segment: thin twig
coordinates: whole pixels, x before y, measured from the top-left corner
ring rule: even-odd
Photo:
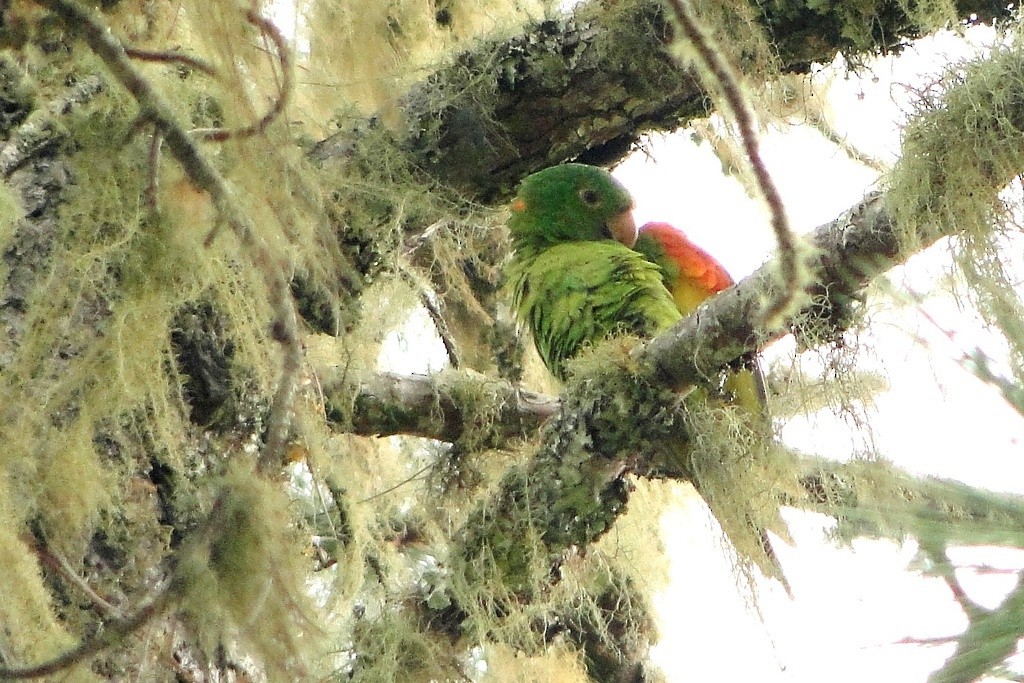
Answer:
[[[189,133],[204,141],[220,142],[230,139],[246,138],[261,133],[275,120],[279,117],[289,103],[293,89],[293,72],[291,56],[286,40],[277,27],[254,10],[249,9],[245,18],[274,43],[282,78],[277,99],[266,113],[256,122],[241,128],[220,128],[194,129]]]
[[[70,565],[65,558],[58,553],[41,544],[35,544],[34,549],[43,561],[66,580],[80,590],[102,612],[109,617],[118,620],[124,620],[125,616],[123,611],[98,594]]]
[[[121,609],[94,591],[63,556],[41,544],[34,544],[33,548],[45,564],[58,573],[68,582],[80,590],[103,613],[119,621],[124,620],[125,614]]]
[[[992,370],[989,357],[981,348],[976,346],[972,352],[965,351],[956,339],[954,332],[944,327],[925,309],[922,298],[913,292],[910,296],[916,305],[919,314],[947,339],[958,354],[956,361],[964,370],[973,375],[979,380],[996,388],[1008,405],[1024,417],[1024,389],[1014,380],[1000,375]],[[927,344],[922,339],[921,344]]]
[[[7,680],[36,678],[53,674],[67,669],[122,640],[161,613],[170,605],[171,590],[168,586],[154,600],[129,619],[114,622],[98,634],[84,641],[77,647],[55,658],[41,664],[25,667],[9,667],[0,665],[0,680]]]
[[[291,55],[284,37],[274,24],[260,15],[253,9],[246,11],[246,20],[258,28],[262,34],[273,42],[281,74],[281,82],[278,89],[278,96],[269,110],[257,122],[241,128],[217,128],[195,129],[189,132],[201,140],[219,142],[234,138],[246,138],[260,133],[279,117],[289,103],[293,89],[294,78],[292,71]],[[199,58],[171,51],[154,51],[130,47],[125,47],[125,53],[131,58],[145,61],[174,62],[199,70],[213,77],[217,77],[218,73],[214,67]]]
[[[435,465],[431,463],[422,467],[408,477],[387,488],[370,495],[357,501],[360,504],[365,504],[397,490],[405,485],[417,480]]]
[[[444,347],[452,369],[459,369],[460,361],[456,343],[450,331],[436,300],[432,297],[430,292],[409,269],[403,266],[398,266],[398,275],[411,287],[417,291],[421,303],[425,308]]]
[[[125,52],[128,57],[139,60],[172,63],[177,63],[202,72],[213,77],[217,77],[218,73],[212,65],[197,57],[173,51],[158,51],[132,47],[126,47]]]
[[[947,645],[955,643],[959,641],[961,634],[949,636],[943,636],[924,638],[908,636],[894,642],[894,644],[902,645],[904,644],[911,645],[934,646]]]
[[[163,139],[158,129],[154,129],[151,138],[147,161],[149,177],[144,194],[145,205],[151,210],[155,210],[158,204],[159,182],[159,164],[160,152]]]
[[[290,411],[301,365],[301,349],[299,343],[297,317],[284,265],[263,239],[256,235],[248,218],[241,211],[228,184],[218,171],[200,152],[196,143],[178,123],[170,104],[136,68],[121,44],[98,15],[71,0],[36,0],[37,4],[51,10],[76,29],[89,46],[104,62],[111,73],[131,94],[139,104],[142,116],[149,118],[162,132],[168,148],[195,186],[209,194],[221,220],[232,229],[253,265],[262,275],[275,315],[271,331],[272,338],[281,345],[283,353],[281,375],[268,418],[268,437],[257,464],[258,471],[265,474],[282,461],[290,416]],[[207,244],[215,236],[212,232],[207,238]]]
[[[785,279],[783,291],[762,311],[762,323],[774,328],[795,304],[802,285],[801,270],[794,235],[790,227],[782,198],[760,154],[758,137],[755,129],[754,116],[747,104],[738,77],[711,36],[705,33],[693,13],[688,0],[667,0],[683,33],[693,46],[703,66],[713,77],[738,128],[743,146],[750,163],[758,186],[771,214],[771,224],[777,240],[779,253],[779,269]]]

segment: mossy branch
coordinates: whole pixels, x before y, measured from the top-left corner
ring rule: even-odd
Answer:
[[[27,161],[53,145],[61,137],[62,133],[57,121],[75,106],[89,101],[103,91],[105,84],[97,74],[85,77],[65,90],[61,96],[29,115],[28,119],[17,127],[11,138],[0,147],[0,176],[7,178]]]
[[[449,372],[431,376],[419,375],[410,376],[386,373],[365,376],[354,382],[325,387],[328,419],[336,428],[362,435],[383,436],[402,434],[450,442],[454,442],[472,433],[476,442],[487,447],[503,447],[513,440],[532,437],[544,422],[558,412],[558,399],[522,389],[501,381],[470,373]],[[481,416],[489,416],[487,421],[481,420]]]
[[[930,683],[957,683],[977,680],[1012,655],[1024,630],[1024,578],[1019,578],[1016,586],[996,609],[988,609],[970,600],[962,587],[945,549],[954,545],[988,545],[1018,547],[1024,546],[1024,499],[1020,496],[979,490],[957,481],[927,477],[916,477],[901,472],[886,462],[858,461],[843,463],[806,459],[801,463],[805,473],[800,480],[808,494],[807,506],[838,518],[837,534],[844,539],[863,536],[901,540],[908,535],[918,539],[922,551],[931,562],[931,573],[944,578],[969,621],[967,629],[958,637],[956,650],[943,667],[930,676]]]
[[[967,683],[978,680],[1005,662],[1017,651],[1019,641],[1024,634],[1024,573],[1020,573],[1015,587],[999,606],[993,610],[982,609],[978,612],[969,615],[969,624],[958,640],[956,649],[943,666],[929,676],[928,683]]]
[[[910,475],[883,461],[857,460],[845,463],[802,457],[800,463],[802,488],[808,493],[808,501],[802,506],[838,517],[839,523],[836,533],[841,538],[868,537],[901,539],[908,536],[954,545],[978,544],[1017,547],[1024,545],[1024,500],[1021,496],[982,490],[954,480]]]
[[[638,359],[657,368],[658,375],[670,386],[679,388],[696,384],[716,376],[723,366],[783,336],[805,317],[818,317],[814,310],[806,309],[784,321],[784,325],[770,328],[758,323],[762,298],[775,287],[777,266],[771,261],[736,285],[711,299],[695,313],[639,350]],[[859,297],[861,291],[872,279],[908,258],[912,252],[900,248],[901,238],[885,206],[885,197],[878,193],[872,193],[838,217],[814,230],[807,240],[812,252],[807,264],[812,284],[809,289],[815,309],[823,305],[828,310],[840,310]],[[935,233],[930,241],[917,243],[917,249],[923,249],[941,236]]]
[[[611,3],[582,3],[570,17],[539,22],[511,39],[484,41],[426,79],[409,93],[403,105],[407,120],[397,138],[415,166],[483,202],[499,200],[513,191],[519,179],[534,171],[571,159],[605,166],[622,159],[650,131],[679,129],[690,119],[707,116],[709,102],[695,75],[679,71],[665,47],[673,39],[661,2],[654,0]],[[828,63],[839,52],[850,56],[896,49],[908,40],[943,26],[948,17],[925,19],[908,16],[902,3],[817,3],[757,3],[758,18],[774,48],[782,72],[807,72],[813,62]],[[310,154],[318,160],[351,155],[356,131],[346,129],[320,143]],[[1004,4],[981,0],[966,0],[955,4],[958,17],[976,16],[980,22],[1009,16]]]

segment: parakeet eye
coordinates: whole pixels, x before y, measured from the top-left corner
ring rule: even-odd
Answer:
[[[579,198],[588,206],[595,206],[600,202],[600,198],[598,194],[594,189],[588,188],[584,188],[579,191]]]

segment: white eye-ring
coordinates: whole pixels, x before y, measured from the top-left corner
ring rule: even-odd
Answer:
[[[584,188],[579,191],[579,196],[583,203],[589,206],[594,206],[598,204],[600,200],[600,198],[596,190],[589,188]]]

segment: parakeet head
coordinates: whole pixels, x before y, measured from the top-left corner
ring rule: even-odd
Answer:
[[[529,176],[522,181],[518,194],[511,204],[512,213],[509,226],[516,248],[530,247],[539,248],[570,241],[591,241],[614,239],[632,248],[637,236],[637,229],[632,216],[633,201],[626,189],[606,171],[597,167],[578,164],[565,164],[545,169]]]

